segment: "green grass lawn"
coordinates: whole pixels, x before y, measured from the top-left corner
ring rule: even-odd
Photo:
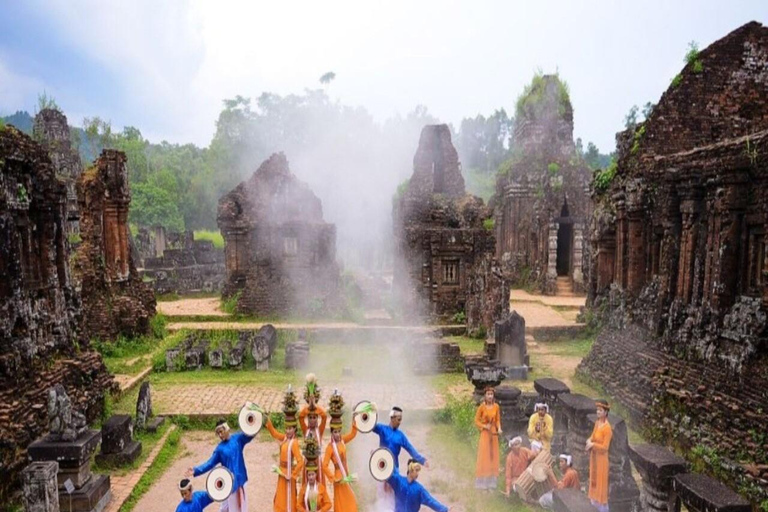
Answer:
[[[214,247],[218,249],[222,249],[226,246],[222,234],[217,230],[195,230],[194,233],[194,240],[208,240],[213,242]]]
[[[459,344],[462,355],[482,354],[484,351],[484,347],[485,341],[481,339],[478,339],[465,336],[450,336],[443,339],[446,341]]]

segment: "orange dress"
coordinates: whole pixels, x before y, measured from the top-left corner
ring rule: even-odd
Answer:
[[[589,480],[589,487],[588,494],[589,498],[602,505],[608,505],[609,487],[609,448],[612,436],[612,430],[610,425],[607,420],[603,422],[596,421],[590,440],[594,443],[590,451]]]
[[[290,475],[290,480],[282,476],[278,475],[277,486],[273,504],[273,508],[274,512],[296,512],[297,499],[296,490],[296,484],[299,476],[301,475],[304,463],[298,439],[287,439],[285,434],[276,430],[269,420],[266,425],[273,438],[281,442],[279,457],[279,467],[283,475]],[[289,468],[289,458],[293,467]]]
[[[523,473],[535,456],[532,451],[524,447],[519,447],[516,454],[512,449],[508,454],[505,463],[506,494],[509,494],[512,486],[516,481],[519,476]]]
[[[317,488],[317,492],[316,503],[314,503],[314,507],[307,494],[308,483],[304,482],[301,488],[298,499],[298,512],[330,512],[332,505],[331,500],[324,485],[319,483],[316,484]]]
[[[326,426],[327,416],[326,411],[322,408],[316,405],[316,411],[319,419],[318,426],[315,430],[315,435],[317,438],[320,449],[322,450],[323,444],[323,438]],[[307,422],[307,418],[309,411],[309,406],[305,405],[301,410],[298,417],[298,421],[302,432],[303,437],[307,437],[309,429]],[[317,477],[319,483],[326,484],[323,471],[318,471]]]
[[[484,402],[478,407],[475,419],[475,424],[480,431],[476,470],[476,487],[490,489],[496,488],[496,480],[499,470],[499,453],[498,432],[500,429],[500,410],[499,405],[495,403],[488,405]],[[490,431],[483,428],[487,425],[490,426]]]
[[[353,440],[357,433],[357,429],[353,421],[351,431],[342,437],[342,442],[336,445],[338,455],[334,452],[333,439],[326,448],[323,460],[322,467],[326,477],[326,482],[333,482],[333,506],[334,512],[357,512],[357,507],[356,498],[350,483],[341,483],[341,481],[349,472],[347,461],[347,449],[346,444]],[[330,469],[333,462],[334,470]]]

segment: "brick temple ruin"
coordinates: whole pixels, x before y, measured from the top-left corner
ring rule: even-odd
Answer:
[[[66,116],[60,111],[56,109],[43,109],[35,116],[33,128],[34,138],[44,146],[54,167],[56,175],[65,182],[67,189],[67,203],[66,207],[67,221],[67,233],[72,236],[73,241],[79,234],[79,213],[77,197],[76,182],[83,169],[79,153],[71,147],[70,131]]]
[[[283,153],[276,153],[262,163],[252,176],[220,199],[218,211],[218,224],[225,241],[225,258],[227,275],[223,295],[228,296],[239,294],[236,311],[258,315],[285,314],[319,315],[340,313],[340,272],[336,262],[336,227],[324,221],[321,202],[305,183],[298,180],[289,169],[288,161]]]
[[[64,386],[76,410],[85,414],[89,422],[101,416],[105,394],[113,383],[98,353],[89,349],[88,340],[78,329],[81,312],[80,299],[70,276],[66,225],[68,217],[68,191],[65,181],[57,176],[57,167],[44,147],[11,126],[0,129],[0,419],[0,502],[6,503],[7,491],[19,485],[18,474],[27,463],[27,446],[48,428],[46,406],[49,388],[59,384]]]
[[[84,327],[90,339],[112,340],[121,335],[132,337],[149,334],[151,318],[155,315],[156,302],[152,289],[143,282],[134,263],[127,217],[131,198],[128,182],[125,153],[114,150],[104,150],[93,166],[82,173],[77,183],[77,189],[80,214],[80,229],[82,241],[73,258],[73,273],[82,292]]]
[[[176,293],[182,295],[200,292],[221,292],[226,278],[224,250],[215,248],[211,240],[195,240],[193,231],[177,232],[168,232],[161,226],[154,226],[150,229],[141,227],[135,240],[139,262],[141,278],[151,285],[156,294]]]
[[[495,225],[497,242],[496,255],[510,281],[516,284],[533,284],[544,294],[583,293],[585,283],[583,268],[585,258],[584,233],[591,206],[588,191],[591,173],[575,146],[573,139],[573,111],[566,86],[557,75],[537,75],[518,100],[512,155],[497,178],[496,192],[491,201],[495,214]]]
[[[619,151],[617,173],[605,190],[596,190],[589,236],[593,254],[587,303],[606,325],[579,370],[599,381],[655,439],[666,441],[690,453],[695,446],[714,450],[724,468],[707,468],[730,476],[732,486],[761,486],[764,500],[768,495],[768,268],[766,245],[768,222],[768,27],[752,21],[715,42],[688,63],[643,124],[617,136]]]
[[[495,259],[496,242],[492,228],[488,224],[493,214],[481,199],[466,193],[457,153],[451,141],[450,128],[446,125],[428,125],[422,130],[417,151],[414,157],[414,171],[403,194],[394,200],[393,211],[396,251],[393,288],[396,306],[405,317],[447,320],[459,313],[465,313],[469,330],[491,332],[495,321],[501,318],[508,309],[508,291]]]

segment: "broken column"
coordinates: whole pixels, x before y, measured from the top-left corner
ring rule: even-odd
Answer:
[[[719,481],[701,474],[687,473],[675,475],[672,480],[672,494],[671,498],[674,512],[679,512],[681,509],[680,504],[684,505],[689,512],[749,512],[753,509],[750,503]]]
[[[670,493],[672,489],[672,480],[674,476],[686,472],[686,464],[684,459],[665,447],[651,444],[642,444],[629,447],[629,454],[631,459],[642,478],[643,484],[640,499],[640,510],[644,512],[665,512],[670,511]]]
[[[133,261],[128,224],[128,214],[131,197],[129,189],[125,154],[115,150],[104,150],[93,166],[81,174],[77,182],[82,242],[77,251],[74,261],[73,272],[83,291],[83,326],[89,337],[104,340],[114,340],[120,335],[134,337],[151,333],[150,320],[155,314],[156,303],[153,291],[142,280]]]
[[[101,465],[116,466],[128,465],[137,459],[141,452],[142,447],[141,443],[133,439],[133,427],[130,415],[114,415],[107,420],[102,426],[102,433],[101,452],[96,455],[96,462]]]
[[[21,473],[23,502],[25,512],[59,512],[59,500],[57,480],[58,464],[56,461],[44,461],[30,463]]]
[[[549,405],[549,413],[553,417],[554,425],[554,433],[551,445],[554,456],[564,452],[566,447],[567,425],[565,415],[557,398],[561,395],[570,393],[570,388],[563,382],[557,379],[551,378],[543,378],[534,380],[534,389],[538,392],[540,401]]]

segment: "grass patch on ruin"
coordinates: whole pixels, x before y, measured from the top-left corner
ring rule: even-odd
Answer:
[[[179,453],[180,447],[181,431],[177,429],[170,433],[163,446],[152,464],[141,477],[129,496],[119,510],[119,512],[129,512],[134,509],[140,499],[151,487],[168,469]]]
[[[587,356],[595,340],[595,336],[590,336],[584,338],[565,341],[559,341],[548,344],[548,353],[555,356],[578,357],[583,358]]]
[[[456,477],[451,480],[449,487],[445,488],[438,483],[433,492],[439,492],[448,497],[443,502],[448,506],[461,503],[466,512],[533,512],[534,509],[526,505],[515,497],[508,499],[499,492],[490,493],[476,490],[474,486],[477,454],[476,450],[478,434],[475,428],[469,439],[473,442],[467,442],[469,434],[458,431],[452,424],[440,423],[431,427],[427,440],[427,445],[430,453],[441,453],[441,464],[450,468]],[[428,483],[430,479],[430,470],[422,471],[422,476],[428,489],[432,490]],[[499,490],[503,489],[503,470],[499,478]],[[500,454],[501,460],[507,455],[503,450]],[[475,411],[473,403],[471,412],[473,420]],[[471,411],[467,408],[467,415]]]
[[[466,336],[450,336],[443,339],[446,341],[458,344],[462,355],[478,355],[483,353],[485,341],[483,339],[479,339]]]
[[[216,298],[221,296],[217,293],[213,292],[198,291],[200,292],[195,292],[185,293],[184,295],[180,295],[176,292],[172,292],[164,294],[160,294],[156,295],[157,302],[173,302],[184,299]]]
[[[167,349],[177,345],[182,340],[184,335],[183,331],[170,334],[159,339],[151,336],[142,337],[135,339],[120,338],[113,342],[91,341],[94,348],[101,353],[106,366],[110,373],[114,374],[137,375],[151,364],[152,359],[155,354],[162,353]]]
[[[195,230],[194,233],[194,240],[207,240],[212,242],[215,248],[220,249],[224,249],[225,245],[224,239],[222,234],[217,229],[216,231],[210,230]]]

